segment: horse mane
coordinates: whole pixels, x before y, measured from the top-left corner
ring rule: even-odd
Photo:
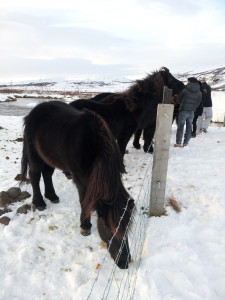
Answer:
[[[152,94],[150,93],[154,92],[154,83],[152,79],[152,74],[148,75],[143,79],[134,81],[134,82],[128,89],[123,92],[117,94],[123,99],[123,100],[128,110],[132,112],[133,111],[138,107],[138,103],[139,95],[148,94]]]
[[[123,162],[123,158],[121,154],[118,146],[107,125],[103,119],[93,112],[86,110],[88,113],[92,114],[95,119],[96,128],[96,145],[98,145],[98,153],[93,165],[92,171],[89,177],[89,184],[84,198],[81,204],[85,211],[84,219],[90,215],[94,210],[106,220],[109,227],[112,232],[115,232],[118,225],[120,223],[121,215],[124,211],[127,201],[129,201],[129,195],[123,185],[121,176],[125,171],[125,167]],[[128,212],[128,217],[121,222],[121,226],[118,235],[123,235],[125,230],[125,225],[129,216],[130,216]]]
[[[170,72],[168,68],[164,67],[162,67],[158,70],[156,70],[154,71],[145,78],[148,80],[152,80],[154,83],[154,85],[156,93],[158,99],[162,99],[163,95],[163,86],[167,86],[168,84]]]

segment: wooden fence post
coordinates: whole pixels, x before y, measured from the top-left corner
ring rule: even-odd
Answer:
[[[167,173],[169,153],[169,150],[171,134],[173,116],[174,104],[163,104],[158,104],[156,125],[155,140],[155,147],[153,157],[152,177],[151,186],[151,190],[149,212],[149,216],[159,216],[165,214],[165,193]],[[163,103],[165,99],[167,103],[171,103],[172,90],[164,87]]]

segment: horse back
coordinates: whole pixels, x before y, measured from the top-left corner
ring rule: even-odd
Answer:
[[[72,168],[76,169],[83,165],[83,170],[89,170],[91,166],[98,149],[96,141],[95,119],[86,111],[71,110],[69,105],[56,101],[50,101],[52,102],[43,103],[34,108],[31,112],[25,119],[25,137],[28,141],[28,144],[32,144],[35,150],[44,162],[51,166],[67,171],[73,171]]]

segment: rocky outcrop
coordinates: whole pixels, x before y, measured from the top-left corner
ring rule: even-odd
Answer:
[[[16,202],[20,202],[30,197],[31,195],[26,191],[20,191],[22,190],[18,187],[13,187],[5,191],[1,191],[0,194],[0,216],[2,216],[0,219],[0,224],[7,225],[9,224],[10,220],[11,219],[7,216],[5,216],[3,215],[12,211],[12,210],[8,208],[8,206]],[[17,209],[17,213],[20,214],[26,214],[30,209],[31,211],[31,205],[27,204],[25,204],[23,205]]]

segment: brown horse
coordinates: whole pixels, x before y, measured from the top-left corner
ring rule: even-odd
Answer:
[[[22,165],[22,175],[25,179],[29,166],[29,173],[33,190],[33,199],[32,201],[34,209],[42,210],[46,208],[46,204],[43,199],[39,184],[42,174],[45,187],[45,197],[54,203],[59,203],[59,198],[56,194],[53,185],[52,178],[54,167],[70,173],[78,190],[81,208],[80,223],[82,235],[89,235],[92,226],[90,221],[92,211],[96,210],[98,218],[98,230],[101,238],[107,244],[109,252],[119,267],[123,269],[128,267],[130,260],[130,253],[127,232],[129,225],[134,202],[125,189],[121,180],[121,176],[125,171],[122,157],[117,144],[108,127],[101,117],[90,111],[86,111],[81,112],[71,108],[71,106],[58,101],[52,101],[37,105],[25,118],[24,123],[24,135]]]

